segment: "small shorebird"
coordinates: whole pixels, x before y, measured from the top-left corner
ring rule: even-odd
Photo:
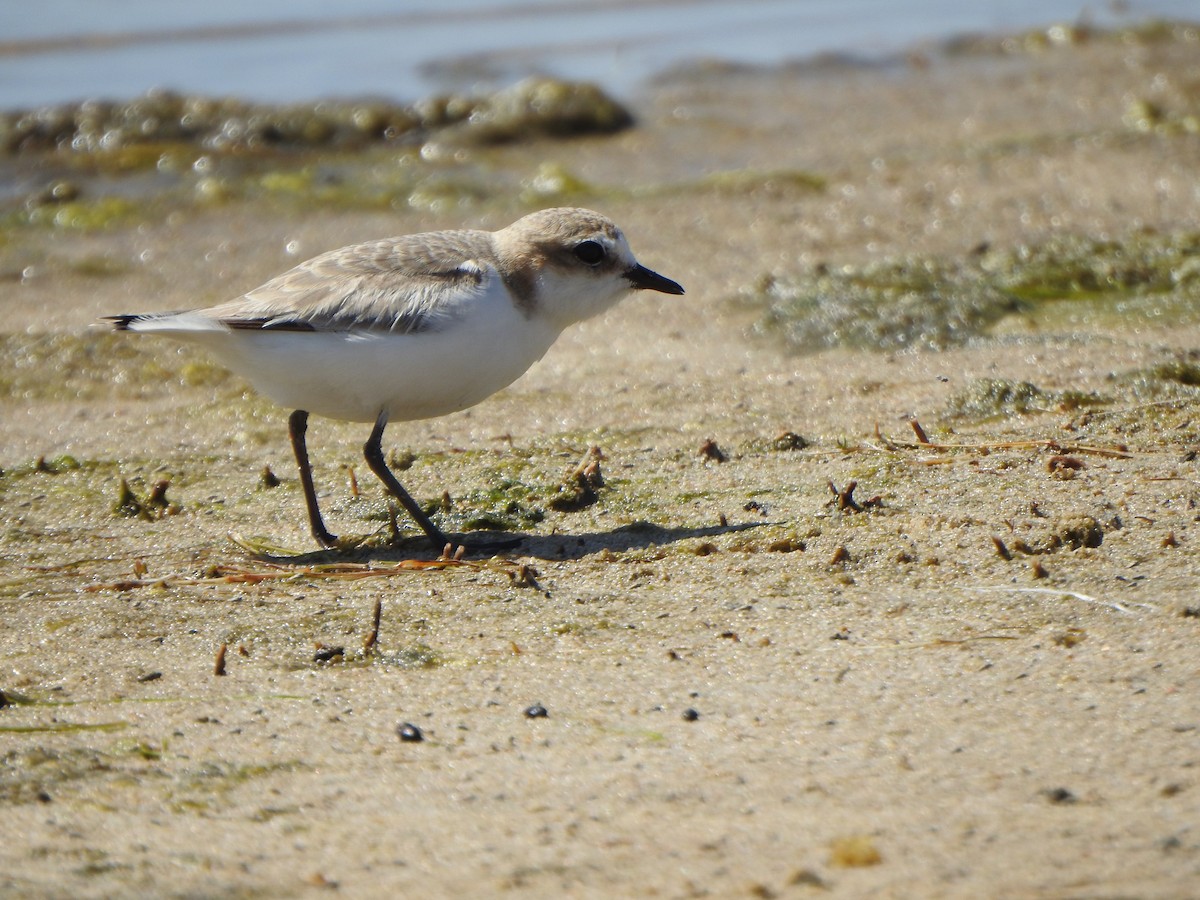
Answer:
[[[323,547],[335,547],[338,538],[326,529],[318,505],[305,440],[309,412],[335,419],[375,423],[363,451],[368,465],[440,551],[450,542],[416,503],[385,464],[381,441],[387,422],[430,418],[468,408],[512,383],[543,355],[566,327],[607,310],[631,290],[644,289],[683,295],[683,287],[637,263],[621,230],[606,217],[586,209],[556,208],[533,213],[498,231],[442,231],[367,242],[318,255],[233,301],[209,308],[173,313],[128,314],[105,317],[116,330],[153,333],[202,345],[222,363],[275,402],[291,410],[289,428],[313,536]]]

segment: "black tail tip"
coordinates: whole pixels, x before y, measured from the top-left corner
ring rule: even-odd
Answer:
[[[113,330],[118,331],[129,331],[131,324],[143,317],[138,314],[121,314],[123,315],[108,316],[102,317],[101,321],[112,323]]]

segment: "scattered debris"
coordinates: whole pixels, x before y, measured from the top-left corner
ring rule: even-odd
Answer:
[[[1008,592],[1049,595],[1077,600],[1082,602],[1104,606],[1121,613],[1130,614],[1134,612],[1130,607],[1122,603],[1100,599],[1092,596],[1075,591],[1043,587],[987,586],[973,586],[971,590],[990,592]],[[1136,603],[1131,605],[1150,610],[1157,609],[1152,604],[1142,603]]]
[[[796,451],[804,449],[809,446],[809,441],[802,436],[792,431],[784,431],[774,438],[771,445],[773,450],[780,451]]]
[[[1054,644],[1067,649],[1071,649],[1085,641],[1087,636],[1085,629],[1074,627],[1068,627],[1062,632],[1054,635],[1052,639]]]
[[[854,499],[853,494],[859,483],[853,480],[847,483],[840,491],[830,479],[827,483],[835,499],[831,502],[840,511],[860,512],[873,508],[880,508],[883,504],[881,496],[876,495],[860,503]]]
[[[314,654],[313,661],[319,663],[325,663],[343,660],[345,651],[343,646],[328,646],[318,643]]]
[[[699,455],[708,460],[714,461],[718,463],[725,463],[728,459],[726,453],[721,449],[713,439],[706,439],[699,449]]]
[[[520,563],[515,570],[509,570],[508,574],[514,587],[523,588],[532,588],[540,590],[542,588],[537,581],[538,572],[534,567],[524,563]]]
[[[1104,447],[1075,444],[1065,444],[1053,439],[1035,439],[1015,441],[997,441],[974,443],[936,443],[927,441],[914,443],[895,440],[887,437],[882,432],[877,422],[873,434],[885,450],[892,452],[904,449],[918,449],[943,451],[954,450],[971,451],[984,455],[1003,450],[1046,449],[1057,453],[1068,454],[1080,453],[1096,455],[1104,457],[1126,459],[1134,456],[1125,445]]]
[[[1078,515],[1060,518],[1054,524],[1048,541],[1052,549],[1060,546],[1075,550],[1083,548],[1095,548],[1101,546],[1105,530],[1096,519],[1088,515]]]
[[[480,570],[487,569],[506,572],[517,564],[506,560],[495,558],[483,562],[469,561],[462,558],[466,548],[447,544],[444,555],[434,560],[402,560],[391,565],[377,566],[372,563],[331,563],[302,566],[271,563],[263,563],[261,569],[249,569],[238,566],[216,565],[209,568],[203,577],[169,576],[156,579],[134,579],[85,585],[82,590],[89,592],[107,590],[126,591],[140,588],[223,583],[228,584],[255,584],[271,581],[294,580],[298,578],[353,580],[375,577],[386,577],[425,571],[438,571],[455,567],[464,567]]]
[[[420,728],[414,724],[405,722],[398,725],[396,731],[401,742],[415,743],[424,741],[424,736]]]
[[[382,605],[382,600],[377,598],[374,604],[372,618],[372,625],[363,643],[363,648],[364,654],[369,655],[373,652],[378,640],[379,631],[381,623]]]
[[[154,484],[145,499],[138,498],[129,485],[126,479],[122,478],[119,485],[118,497],[113,506],[113,515],[143,519],[147,521],[154,521],[170,515],[178,514],[181,510],[180,506],[169,501],[166,494],[171,482],[164,480],[160,480]]]
[[[802,552],[806,550],[806,545],[804,541],[793,537],[787,537],[773,541],[767,545],[768,552],[779,552],[783,553],[798,552]]]
[[[1065,787],[1059,787],[1051,789],[1046,789],[1040,792],[1049,802],[1059,805],[1067,805],[1076,803],[1078,799],[1074,793]]]
[[[226,662],[227,644],[223,643],[219,647],[216,654],[214,665],[214,676],[222,676],[226,675]]]
[[[263,469],[260,478],[260,487],[264,489],[272,489],[280,485],[280,479],[274,474],[269,465],[265,465]]]
[[[1086,468],[1086,464],[1076,457],[1062,454],[1056,454],[1047,460],[1047,470],[1053,477],[1063,480],[1073,479],[1078,472]]]
[[[874,838],[868,835],[854,835],[835,839],[830,846],[830,865],[841,868],[855,868],[873,866],[882,863],[882,855],[875,843]]]
[[[788,878],[786,883],[790,886],[809,887],[816,888],[822,890],[827,890],[829,886],[818,874],[811,869],[806,868],[794,871]]]
[[[600,467],[600,461],[604,458],[600,447],[593,446],[588,451],[578,465],[568,473],[556,493],[547,504],[551,509],[560,512],[576,512],[594,504],[599,500],[598,490],[606,485]]]

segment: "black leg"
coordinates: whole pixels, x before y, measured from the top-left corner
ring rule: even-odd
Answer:
[[[387,415],[385,411],[379,415],[369,438],[364,447],[364,456],[370,468],[386,487],[390,493],[394,495],[429,538],[436,552],[442,552],[450,541],[433,523],[398,481],[385,462],[381,446],[382,436],[387,423]]]
[[[298,467],[313,536],[321,546],[328,548],[335,546],[338,539],[325,528],[317,501],[305,440],[308,412],[304,410],[296,410],[289,416],[289,432]]]

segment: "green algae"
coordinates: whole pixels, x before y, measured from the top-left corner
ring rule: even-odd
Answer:
[[[105,732],[119,731],[129,727],[130,723],[118,721],[99,723],[76,723],[56,722],[34,725],[0,725],[0,733],[27,734],[50,733],[73,733],[94,731]]]
[[[547,202],[561,203],[567,201],[579,201],[596,196],[602,192],[601,188],[589,182],[559,163],[544,160],[531,176],[526,177],[522,182],[521,201],[528,204],[537,204]]]
[[[111,766],[103,754],[96,750],[83,748],[59,749],[49,747],[31,746],[6,752],[0,758],[0,803],[14,805],[45,801],[52,791],[69,784],[93,777],[106,775],[111,772]]]
[[[1026,301],[1102,299],[1106,297],[1164,293],[1177,289],[1195,288],[1200,281],[1200,233],[1165,235],[1145,233],[1130,236],[1127,240],[1101,240],[1075,235],[1059,235],[1044,243],[985,253],[981,261],[981,270],[998,288]]]
[[[141,216],[144,209],[142,205],[128,198],[112,196],[89,200],[81,199],[49,205],[32,206],[9,214],[6,221],[0,219],[0,226],[26,224],[34,226],[50,226],[62,229],[84,231],[97,231],[131,223]]]
[[[464,118],[450,125],[443,137],[451,142],[481,144],[499,144],[540,137],[572,137],[580,135],[613,133],[629,127],[634,123],[633,115],[596,85],[584,82],[569,82],[535,76],[488,96],[477,102]]]
[[[681,187],[732,195],[745,195],[760,192],[772,193],[789,191],[812,192],[823,191],[827,186],[827,178],[802,170],[786,170],[732,169],[711,173],[690,184],[686,183]]]
[[[411,670],[432,669],[449,664],[449,659],[446,655],[423,644],[418,644],[414,646],[392,651],[378,651],[369,655],[365,660],[370,664]]]
[[[1114,387],[1138,400],[1155,402],[1164,401],[1194,401],[1200,394],[1200,352],[1190,351],[1145,366],[1113,375],[1110,380]]]
[[[973,380],[946,400],[944,414],[951,418],[986,420],[1015,415],[1054,411],[1071,411],[1082,407],[1099,405],[1112,401],[1099,395],[1070,390],[1060,391],[1046,390],[1026,381],[985,378]]]
[[[1017,298],[970,276],[964,269],[932,260],[909,259],[767,278],[750,290],[751,301],[767,308],[757,324],[758,333],[780,336],[788,349],[802,353],[833,347],[892,350],[911,348],[941,349],[962,344],[986,334],[992,325],[1023,307]]]
[[[483,96],[449,95],[431,97],[410,106],[370,100],[327,101],[299,104],[262,104],[231,98],[215,98],[157,90],[124,102],[88,100],[0,114],[0,153],[12,155],[54,151],[92,156],[126,168],[159,166],[163,154],[185,145],[221,152],[242,153],[270,150],[355,149],[378,143],[414,143],[438,135],[479,144],[617,131],[633,124],[631,113],[594,84],[534,77],[504,90]]]
[[[519,531],[530,528],[544,520],[546,514],[541,499],[549,490],[546,486],[527,482],[508,476],[484,476],[483,481],[491,487],[477,488],[447,502],[445,498],[426,505],[427,514],[436,516],[444,526],[453,530]]]
[[[1200,232],[1165,234],[1141,232],[1116,241],[1062,234],[1040,244],[1003,249],[985,248],[963,261],[913,257],[766,277],[742,295],[749,303],[764,308],[755,328],[759,334],[777,336],[790,351],[806,352],[833,347],[891,350],[910,348],[945,349],[1011,330],[1034,331],[1163,326],[1200,321]]]
[[[529,141],[611,133],[633,125],[630,111],[594,85],[536,77],[491,95],[434,97],[410,106],[356,100],[278,106],[155,91],[127,102],[87,101],[0,114],[0,157],[34,157],[46,173],[44,182],[0,205],[0,234],[27,227],[95,231],[160,219],[172,209],[266,200],[331,208],[386,210],[405,206],[433,210],[476,205],[497,197],[510,197],[517,190],[486,167],[487,147]]]

